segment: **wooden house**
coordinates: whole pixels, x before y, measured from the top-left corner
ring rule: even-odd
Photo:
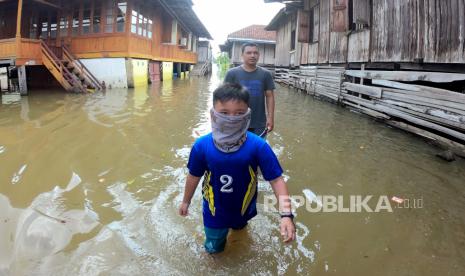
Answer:
[[[303,65],[336,64],[358,69],[362,63],[368,68],[394,68],[398,69],[457,70],[464,67],[465,59],[465,3],[461,0],[392,0],[388,1],[378,0],[295,0],[289,1],[265,0],[265,2],[285,2],[286,5],[272,20],[265,29],[277,31],[276,53],[275,66],[290,67]]]
[[[27,91],[27,85],[40,85],[44,79],[53,77],[67,90],[85,91],[89,88],[99,88],[103,85],[107,87],[131,87],[148,84],[148,80],[154,81],[172,78],[173,73],[180,75],[189,70],[190,66],[197,62],[197,42],[200,37],[211,39],[210,35],[192,9],[192,0],[82,0],[61,1],[57,0],[2,0],[0,4],[0,65],[18,70],[20,91]]]
[[[295,87],[315,96],[324,98],[383,121],[390,125],[415,133],[451,150],[456,154],[465,157],[465,2],[460,0],[266,0],[264,2],[282,2],[286,5],[272,20],[266,28],[277,32],[276,39],[275,80]]]
[[[242,63],[241,50],[242,45],[247,42],[251,42],[258,45],[260,56],[258,63],[259,66],[274,66],[275,62],[275,55],[276,33],[275,31],[267,31],[263,25],[251,25],[228,35],[227,40],[224,44],[220,46],[221,51],[228,53],[232,66],[237,66]]]

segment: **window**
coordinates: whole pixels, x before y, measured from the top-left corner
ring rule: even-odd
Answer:
[[[60,35],[61,37],[65,37],[68,36],[69,21],[68,20],[68,19],[66,15],[60,18],[59,29],[60,27]]]
[[[143,31],[143,15],[139,13],[138,20],[138,30],[137,34],[140,35],[142,35]]]
[[[55,14],[53,15],[51,15],[50,28],[50,38],[56,38],[57,36],[57,24],[58,26],[57,21],[57,15]]]
[[[143,27],[143,34],[141,34],[145,37],[147,37],[148,20],[146,17],[145,17],[142,19],[144,20]]]
[[[131,29],[131,33],[137,33],[137,21],[138,15],[137,11],[133,10],[132,9]]]
[[[73,13],[72,29],[72,33],[74,37],[75,36],[79,34],[79,4],[78,4],[76,5],[75,5]]]
[[[290,48],[291,52],[293,50],[295,50],[296,44],[296,32],[294,29],[291,33],[291,50]]]
[[[42,22],[41,27],[41,32],[40,37],[41,39],[45,39],[48,38],[48,22]]]
[[[357,31],[369,28],[371,19],[371,13],[370,0],[349,0],[348,4],[349,30],[353,30]]]
[[[118,2],[117,13],[116,17],[117,27],[116,25],[117,32],[124,32],[125,30],[125,21],[127,9],[127,2]]]
[[[94,1],[94,6],[92,18],[92,28],[93,33],[98,33],[100,32],[101,18],[101,6],[99,2]]]
[[[29,38],[36,39],[37,39],[38,35],[38,26],[37,19],[38,19],[36,15],[32,15],[30,18],[30,21]]]
[[[82,28],[82,32],[83,34],[87,34],[90,33],[91,17],[91,4],[89,1],[85,1],[83,4],[83,13]]]
[[[148,19],[147,36],[148,38],[152,38],[153,22],[151,19]]]
[[[144,37],[151,38],[152,38],[153,34],[152,29],[153,31],[153,21],[149,18],[145,16],[141,13],[136,10],[132,10],[131,15],[131,33],[133,33]]]
[[[113,32],[114,14],[114,8],[115,4],[114,0],[108,0],[106,3],[106,12],[105,29],[105,33],[111,33]]]
[[[297,18],[298,20],[298,37],[297,41],[303,43],[313,43],[318,42],[319,36],[319,23],[320,19],[319,18],[320,6],[318,0],[312,7],[307,10],[298,10]]]

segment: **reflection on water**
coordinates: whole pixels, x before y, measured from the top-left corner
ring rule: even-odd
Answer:
[[[465,218],[462,211],[465,206],[463,183],[465,176],[465,161],[445,163],[433,156],[436,150],[417,138],[373,121],[365,117],[281,87],[277,91],[276,129],[269,137],[269,141],[282,163],[291,193],[317,200],[316,195],[384,195],[423,199],[423,209],[395,209],[393,213],[308,213],[303,206],[297,210],[297,241],[290,245],[282,245],[278,228],[279,220],[276,214],[264,211],[264,196],[273,194],[269,184],[263,181],[259,183],[259,214],[244,231],[234,231],[230,234],[226,251],[213,257],[204,253],[200,188],[196,192],[188,218],[176,215],[187,171],[185,167],[193,140],[210,131],[209,114],[212,92],[221,81],[215,74],[211,79],[193,78],[154,84],[147,88],[124,90],[115,89],[92,95],[67,94],[60,91],[34,91],[27,97],[1,96],[0,117],[0,274],[82,275],[113,274],[137,275],[164,274],[289,274],[411,275],[465,274]]]

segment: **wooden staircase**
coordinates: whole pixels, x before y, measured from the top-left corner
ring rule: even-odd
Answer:
[[[49,46],[43,41],[41,41],[41,45],[42,61],[45,66],[52,74],[59,83],[68,91],[79,93],[85,93],[97,90],[101,90],[102,86],[98,80],[78,59],[74,57],[66,46],[57,47],[53,46]]]
[[[209,71],[211,64],[209,60],[208,62],[198,63],[195,65],[193,69],[190,73],[191,76],[204,76],[209,73]]]

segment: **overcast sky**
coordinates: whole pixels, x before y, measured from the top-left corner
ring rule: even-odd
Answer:
[[[210,33],[214,40],[212,41],[214,54],[219,51],[218,45],[224,43],[228,34],[254,24],[267,25],[271,20],[284,5],[279,3],[273,3],[265,4],[263,0],[193,0],[194,5],[193,8],[195,12]]]

